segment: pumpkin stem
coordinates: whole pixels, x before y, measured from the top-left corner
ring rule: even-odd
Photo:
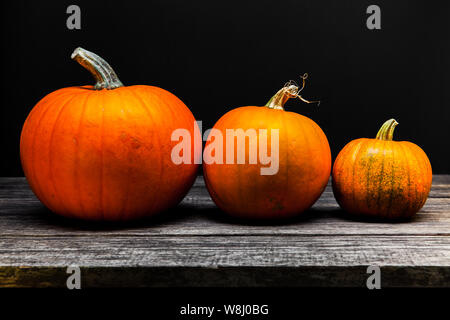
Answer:
[[[298,94],[304,89],[305,85],[305,81],[309,75],[306,73],[301,77],[302,81],[302,86],[300,89],[297,84],[292,80],[286,83],[283,88],[282,88],[267,102],[265,106],[272,109],[284,110],[284,106],[287,101],[291,98],[298,98],[304,102],[309,104],[310,103],[316,103],[320,106],[320,101],[308,101]]]
[[[383,140],[392,141],[393,139],[393,133],[395,128],[398,124],[398,122],[394,119],[390,119],[385,122],[379,130],[376,136],[376,139]]]
[[[107,89],[109,90],[124,86],[118,78],[116,74],[109,64],[103,59],[97,55],[78,46],[74,51],[71,56],[72,59],[76,61],[85,68],[92,74],[96,81],[94,88],[96,90]]]

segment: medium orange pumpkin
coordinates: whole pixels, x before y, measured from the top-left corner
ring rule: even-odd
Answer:
[[[175,165],[171,160],[172,141],[171,134],[175,129],[184,128],[193,136],[195,130],[199,130],[192,114],[185,104],[174,95],[158,87],[139,85],[124,87],[108,64],[98,56],[78,47],[71,56],[91,72],[97,81],[96,86],[86,86],[63,88],[49,94],[36,104],[26,120],[22,131],[20,147],[22,166],[31,188],[44,205],[56,213],[69,217],[93,220],[126,220],[147,217],[176,205],[185,195],[193,183],[198,167],[195,163]],[[192,160],[197,156],[192,152]]]
[[[206,185],[213,200],[220,208],[229,214],[240,218],[251,219],[285,218],[297,215],[311,207],[321,194],[326,186],[329,179],[331,168],[331,154],[327,138],[319,126],[312,120],[297,113],[285,111],[284,106],[288,99],[296,97],[310,103],[297,94],[301,91],[295,84],[288,83],[285,87],[278,91],[270,101],[263,107],[251,106],[241,107],[230,111],[220,118],[213,128],[223,133],[226,138],[226,129],[236,130],[241,128],[245,133],[249,129],[256,130],[256,136],[246,138],[249,143],[240,149],[245,155],[246,163],[237,164],[238,144],[234,144],[233,154],[235,162],[230,164],[223,158],[223,164],[211,163],[210,156],[206,151],[215,140],[210,135],[205,146],[203,167]],[[273,142],[270,131],[278,128],[279,153],[278,170],[275,174],[262,174],[261,169],[269,166],[258,159],[255,164],[250,163],[250,138],[258,141],[261,137],[260,129],[267,129],[267,150],[271,150]],[[262,147],[259,143],[258,150]],[[303,84],[306,74],[303,78]]]
[[[431,187],[432,179],[432,170],[430,162],[426,154],[420,147],[413,143],[405,141],[393,141],[393,133],[397,123],[393,118],[383,124],[375,139],[362,138],[349,142],[339,154],[335,160],[332,174],[334,195],[340,206],[349,213],[382,218],[404,218],[412,216],[422,208],[426,201]]]

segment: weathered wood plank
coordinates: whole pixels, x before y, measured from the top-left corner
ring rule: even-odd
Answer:
[[[3,236],[0,245],[0,266],[67,266],[73,264],[82,266],[99,267],[151,266],[156,267],[178,266],[215,268],[220,267],[249,266],[292,266],[358,266],[362,265],[399,266],[450,266],[450,239],[446,237],[424,236],[407,237],[401,236],[359,236],[355,237],[337,236],[331,238],[327,236],[165,236],[131,236],[99,237],[91,236],[25,237],[21,238]]]
[[[322,196],[309,212],[298,218],[287,221],[282,221],[274,225],[244,222],[229,218],[216,208],[204,186],[204,182],[202,178],[197,179],[196,183],[179,207],[154,219],[126,224],[96,224],[79,221],[73,221],[59,217],[50,212],[37,200],[29,189],[24,179],[8,178],[10,187],[21,191],[5,200],[0,191],[0,229],[3,235],[27,236],[32,235],[95,235],[99,236],[110,235],[140,235],[144,234],[185,235],[340,235],[359,235],[363,234],[380,235],[450,235],[450,203],[449,199],[430,196],[425,206],[417,216],[410,220],[391,223],[362,220],[356,220],[346,215],[339,207],[333,197],[330,185]],[[433,185],[431,195],[436,195],[436,188],[450,191],[450,185]],[[440,176],[435,176],[435,182],[447,181]]]
[[[160,236],[106,237],[28,237],[21,239],[14,237],[3,237],[0,243],[0,286],[64,286],[67,275],[63,271],[70,265],[77,265],[87,272],[85,286],[114,286],[118,285],[131,286],[187,286],[191,285],[210,286],[240,286],[291,285],[364,286],[367,276],[366,269],[368,265],[381,266],[383,286],[450,286],[450,243],[446,239],[423,236],[415,238],[390,236],[386,237],[321,237],[293,236],[289,237],[275,236],[269,238],[264,236],[243,237],[239,236],[174,237]]]
[[[449,235],[450,223],[448,215],[434,214],[425,211],[410,221],[394,223],[366,222],[353,221],[345,216],[341,216],[342,212],[337,209],[328,213],[313,210],[304,218],[294,220],[286,224],[272,225],[248,225],[223,217],[221,212],[215,209],[192,213],[188,210],[180,210],[168,217],[152,221],[138,222],[121,226],[115,225],[93,224],[77,221],[71,221],[57,217],[41,208],[38,212],[34,211],[33,215],[25,216],[10,215],[2,217],[0,221],[0,229],[3,236],[64,235],[94,235],[98,236],[113,235],[157,235],[161,234],[170,235],[295,235],[367,235]]]
[[[366,268],[369,264],[381,266],[383,286],[419,286],[450,287],[450,176],[433,176],[433,187],[426,205],[413,220],[390,223],[351,219],[341,210],[334,199],[329,185],[322,196],[312,209],[301,217],[273,225],[249,223],[228,218],[215,207],[204,186],[204,182],[200,177],[180,206],[156,218],[122,225],[99,223],[95,224],[61,218],[47,210],[34,196],[23,178],[0,178],[0,286],[64,286],[67,278],[65,267],[73,264],[82,266],[84,286],[291,286],[364,286],[367,278]]]
[[[268,287],[365,287],[368,275],[366,266],[326,267],[227,267],[213,268],[191,267],[150,267],[135,266],[131,267],[81,267],[81,288],[128,287]],[[418,266],[401,268],[390,266],[381,267],[381,288],[396,287],[437,287],[448,288],[450,281],[450,267],[422,267]],[[0,287],[52,287],[65,288],[68,275],[65,267],[0,267]]]

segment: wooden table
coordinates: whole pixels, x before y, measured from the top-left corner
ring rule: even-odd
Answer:
[[[381,267],[381,287],[402,286],[450,287],[450,175],[433,176],[433,185],[427,204],[413,220],[394,223],[354,220],[345,215],[334,200],[330,185],[312,209],[301,217],[278,225],[248,224],[227,218],[217,209],[208,194],[203,179],[199,177],[190,192],[177,208],[155,219],[125,225],[88,223],[61,218],[50,212],[35,198],[24,178],[0,178],[0,286],[13,287],[66,287],[67,267],[71,265],[80,266],[82,287],[163,286],[350,286],[365,287],[368,276],[367,267],[373,265]]]

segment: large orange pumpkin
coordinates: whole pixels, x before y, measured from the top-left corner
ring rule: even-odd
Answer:
[[[431,187],[432,179],[432,169],[428,157],[420,147],[413,143],[405,141],[392,141],[394,129],[397,123],[393,118],[383,124],[375,139],[362,138],[352,141],[346,145],[337,157],[334,164],[332,176],[333,180],[333,190],[336,200],[343,209],[352,214],[384,218],[405,218],[413,215],[420,210],[425,203]]]
[[[48,208],[59,214],[69,217],[93,220],[126,220],[150,216],[175,205],[183,198],[193,183],[198,167],[192,160],[190,164],[174,164],[171,159],[172,146],[176,143],[171,141],[171,134],[175,129],[184,128],[193,136],[195,130],[199,130],[192,114],[185,104],[174,95],[158,87],[140,85],[124,87],[110,66],[98,56],[78,47],[71,56],[92,73],[97,81],[96,85],[64,88],[48,94],[33,109],[26,120],[22,131],[20,149],[23,169],[33,191]],[[198,156],[192,152],[191,158]]]
[[[240,218],[251,219],[283,218],[295,216],[311,207],[321,194],[326,186],[329,179],[331,167],[331,154],[327,138],[319,126],[312,120],[297,113],[284,111],[284,105],[289,98],[299,98],[306,102],[299,94],[300,90],[295,84],[288,83],[285,87],[278,91],[264,107],[248,106],[234,109],[225,114],[215,125],[213,129],[223,133],[226,138],[226,131],[241,129],[245,132],[250,129],[255,129],[256,135],[245,138],[248,143],[238,151],[239,146],[236,137],[233,152],[235,162],[229,163],[223,158],[222,164],[215,162],[211,163],[211,157],[215,156],[213,150],[209,155],[207,151],[216,138],[209,137],[205,145],[203,166],[206,185],[214,202],[223,210],[229,214]],[[257,141],[261,138],[260,129],[266,129],[268,155],[274,143],[270,132],[274,129],[278,129],[278,171],[274,174],[262,174],[261,168],[267,168],[268,164],[258,158],[255,164],[250,163],[250,139]],[[240,150],[245,154],[246,163],[237,163],[237,155]],[[226,149],[223,157],[226,153],[231,151]],[[260,143],[257,150],[261,149]],[[227,142],[222,143],[226,146]],[[303,84],[306,74],[303,78]]]

